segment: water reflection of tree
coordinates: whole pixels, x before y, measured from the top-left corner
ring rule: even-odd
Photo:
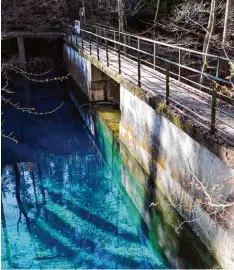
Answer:
[[[21,188],[20,173],[17,164],[13,164],[13,168],[15,175],[15,186],[16,198],[17,202],[20,212],[18,223],[21,221],[21,215],[22,213],[24,217],[26,222],[27,227],[29,232],[31,232],[30,224],[30,220],[27,213],[25,206],[22,201],[21,198]]]
[[[8,265],[11,269],[12,267],[12,263],[10,249],[11,251],[10,247],[8,233],[6,225],[6,220],[5,216],[4,207],[2,200],[2,195],[1,198],[1,215],[2,227],[2,231],[5,245],[7,261],[8,261]]]

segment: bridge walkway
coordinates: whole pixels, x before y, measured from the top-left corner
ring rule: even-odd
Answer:
[[[168,99],[170,103],[176,110],[185,115],[190,117],[192,121],[196,122],[200,126],[202,126],[209,131],[211,126],[212,102],[212,95],[211,95],[191,86],[179,81],[171,77],[169,79],[169,95]],[[105,44],[97,44],[94,40],[82,39],[73,34],[72,36],[67,37],[67,40],[80,49],[82,49],[86,54],[90,54],[97,59],[104,65],[109,66],[117,75],[119,72],[119,56],[118,51],[113,47],[108,47],[108,54],[107,52]],[[224,101],[217,97],[216,109],[218,106],[220,108],[216,110],[215,123],[215,131],[220,134],[232,145],[234,145],[234,106]],[[167,76],[164,74],[146,65],[141,63],[140,66],[141,88],[155,96],[160,96],[166,99],[166,84]],[[139,67],[138,62],[129,58],[127,53],[121,50],[121,73],[123,78],[137,85],[139,78]]]

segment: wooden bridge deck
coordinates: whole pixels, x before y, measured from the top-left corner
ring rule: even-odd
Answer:
[[[170,98],[171,104],[176,106],[181,111],[187,115],[191,116],[191,119],[204,127],[208,130],[210,130],[211,114],[211,95],[180,82],[170,77]],[[141,86],[144,90],[149,92],[156,96],[159,95],[166,98],[166,76],[163,74],[145,65],[141,64]],[[234,106],[231,105],[217,98],[217,106],[224,109],[233,117],[231,117],[217,110],[216,111],[216,131],[228,140],[234,146]],[[124,78],[137,85],[138,79],[138,65],[136,61],[129,59],[127,55],[125,56],[124,52],[121,52],[121,73]],[[118,67],[118,54],[114,48],[108,47],[109,63],[109,68],[116,72],[118,74],[119,70]],[[107,67],[106,52],[105,46],[99,44],[99,52],[100,62]],[[77,42],[75,36],[72,36],[72,39],[68,38],[76,47],[76,42],[78,47],[82,50],[82,42],[80,38],[77,38]],[[96,44],[92,42],[91,51],[92,56],[98,58]],[[84,52],[90,54],[90,43],[84,40]]]

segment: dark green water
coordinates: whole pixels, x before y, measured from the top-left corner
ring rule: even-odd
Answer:
[[[10,120],[5,128],[17,130],[17,135],[20,140],[18,145],[4,139],[2,153],[2,268],[36,269],[95,268],[169,268],[170,266],[161,248],[156,253],[146,237],[146,226],[138,211],[120,183],[115,178],[115,172],[108,167],[95,142],[71,101],[61,93],[59,97],[57,92],[56,99],[52,96],[46,98],[37,109],[43,111],[56,107],[62,99],[64,104],[63,108],[51,115],[41,117],[24,114],[10,108],[6,108],[6,117]]]

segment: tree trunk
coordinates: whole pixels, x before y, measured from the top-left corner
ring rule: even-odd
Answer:
[[[215,25],[215,14],[216,4],[216,0],[211,0],[211,4],[210,11],[209,20],[207,28],[207,31],[204,40],[203,47],[203,51],[206,55],[208,53],[210,45],[211,38],[214,33]],[[207,56],[204,56],[203,59],[203,64],[201,72],[205,72],[207,65]],[[204,79],[204,77],[202,73],[200,79],[200,84],[202,84]]]
[[[160,2],[160,0],[157,0],[157,4],[155,13],[154,22],[154,28],[153,37],[155,40],[156,32],[155,34],[156,30],[156,25],[158,17]]]
[[[89,3],[90,9],[90,13],[92,20],[94,16],[93,11],[92,0],[88,1],[91,3]]]
[[[224,24],[223,35],[222,43],[223,55],[224,57],[228,57],[230,50],[230,43],[229,45],[231,38],[231,26],[232,18],[231,20],[232,12],[233,8],[234,10],[234,0],[227,0],[226,3],[226,7]],[[220,69],[220,73],[222,77],[227,77],[229,73],[229,69],[228,62],[226,61],[221,61]]]
[[[232,11],[234,8],[234,0],[227,0],[226,3],[226,8],[225,17],[224,26],[223,35],[222,46],[226,53],[228,54],[230,38],[231,38],[231,15]]]
[[[118,9],[119,25],[119,31],[122,32],[124,31],[124,7],[123,0],[118,0]]]

